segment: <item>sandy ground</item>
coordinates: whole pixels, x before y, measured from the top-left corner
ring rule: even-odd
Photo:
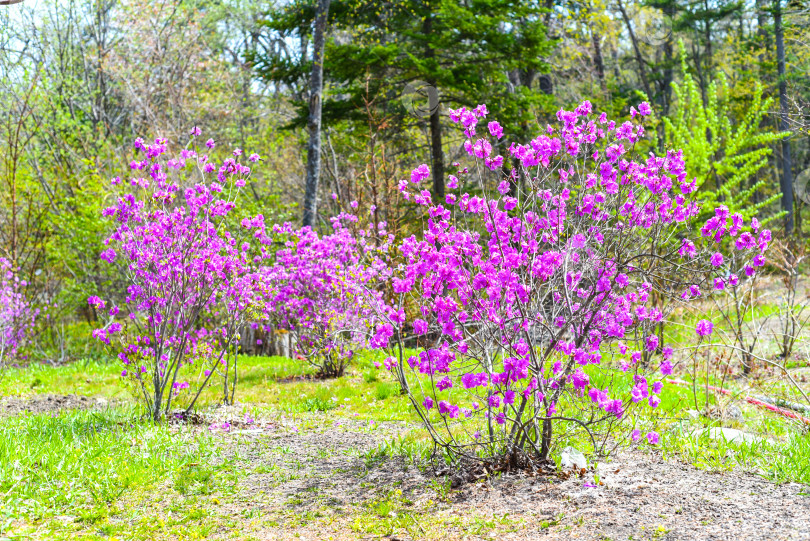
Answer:
[[[597,539],[601,540],[638,539],[810,539],[810,487],[797,484],[776,485],[750,474],[740,472],[712,473],[641,451],[624,451],[599,468],[603,485],[589,489],[577,475],[565,480],[554,477],[529,477],[521,473],[469,484],[453,490],[437,491],[437,479],[430,468],[417,468],[402,458],[371,461],[364,454],[404,428],[397,423],[384,423],[372,429],[365,423],[344,423],[338,427],[296,432],[281,425],[263,434],[248,435],[246,446],[248,461],[281,471],[296,472],[297,478],[278,482],[279,476],[251,476],[242,483],[246,494],[264,493],[263,507],[268,513],[287,508],[293,516],[320,511],[327,519],[291,528],[291,521],[280,521],[278,527],[264,530],[257,536],[262,539],[370,539],[383,536],[353,531],[351,517],[364,509],[369,509],[396,489],[413,503],[403,510],[420,514],[421,534],[392,531],[389,539]],[[496,523],[489,533],[475,534],[474,524],[507,514],[510,520]],[[430,528],[433,519],[448,524],[438,532]],[[477,520],[454,521],[454,516]]]
[[[810,487],[797,484],[776,485],[745,472],[712,473],[638,449],[623,451],[599,467],[602,485],[591,489],[577,475],[564,479],[554,476],[503,475],[454,488],[429,467],[420,466],[403,457],[390,458],[373,453],[382,444],[412,428],[402,423],[376,423],[336,417],[327,413],[309,413],[293,416],[277,415],[254,423],[232,422],[223,429],[223,422],[243,419],[242,408],[214,412],[213,427],[197,425],[221,439],[222,449],[248,474],[239,481],[236,497],[221,510],[244,527],[215,533],[215,538],[276,540],[443,539],[563,540],[568,539],[620,540],[656,539],[677,540],[810,540]],[[0,399],[0,417],[30,412],[54,412],[61,409],[102,407],[104,402],[85,397],[44,395],[31,399]]]
[[[44,394],[26,398],[12,397],[0,397],[0,418],[19,415],[27,413],[34,414],[55,414],[62,410],[77,409],[102,409],[108,406],[109,402],[105,399],[76,395],[60,395]]]

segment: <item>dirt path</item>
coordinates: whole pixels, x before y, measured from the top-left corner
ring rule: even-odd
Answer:
[[[506,475],[452,489],[446,479],[402,456],[391,457],[379,452],[381,445],[413,429],[403,423],[379,423],[342,418],[330,413],[282,414],[272,413],[257,422],[244,422],[244,409],[214,411],[211,425],[197,425],[197,430],[213,434],[224,458],[232,459],[239,476],[236,494],[216,506],[216,513],[230,526],[213,531],[210,538],[250,540],[355,540],[359,539],[438,540],[485,539],[514,540],[550,539],[647,540],[810,540],[810,487],[796,484],[774,485],[746,472],[712,473],[641,451],[627,451],[617,455],[599,471],[603,486],[588,488],[582,478],[532,477],[524,475]],[[27,411],[48,412],[75,407],[99,407],[94,398],[43,396],[32,399],[1,399],[0,416],[18,414]]]
[[[26,413],[35,414],[56,414],[63,410],[96,408],[101,409],[108,407],[110,403],[104,398],[94,398],[78,395],[62,395],[44,394],[24,398],[18,397],[0,397],[0,417],[10,417]]]
[[[775,485],[747,473],[712,473],[635,450],[615,456],[602,474],[603,487],[587,488],[578,476],[567,480],[510,475],[450,490],[446,483],[402,458],[376,458],[368,453],[406,428],[402,424],[388,423],[377,425],[346,421],[328,428],[298,429],[293,422],[267,431],[239,435],[246,466],[263,473],[248,476],[242,483],[242,501],[269,519],[250,534],[257,539],[521,539],[755,539],[759,540],[810,539],[810,495],[810,488],[796,484]],[[323,416],[305,419],[316,425],[330,421]]]

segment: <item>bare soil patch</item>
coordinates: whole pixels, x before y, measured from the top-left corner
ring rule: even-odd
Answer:
[[[555,476],[504,475],[450,489],[445,477],[437,477],[431,468],[418,467],[404,458],[374,458],[377,445],[410,428],[403,423],[379,423],[340,420],[329,426],[328,415],[312,413],[297,418],[324,425],[313,429],[300,429],[293,420],[282,420],[264,430],[237,431],[240,454],[246,466],[257,472],[241,481],[241,503],[233,503],[233,515],[252,509],[269,519],[249,537],[261,539],[481,539],[496,538],[513,540],[544,539],[720,539],[783,540],[810,539],[810,487],[797,484],[776,485],[747,472],[712,473],[654,454],[631,449],[617,454],[600,469],[602,485],[595,488],[586,487],[583,479],[573,475],[566,481]],[[417,535],[395,529],[387,534],[367,529],[368,517],[379,521],[379,502],[405,502],[401,507],[392,506],[391,514],[411,514],[419,529]]]
[[[104,398],[94,398],[78,395],[62,395],[44,394],[27,397],[6,397],[0,398],[0,418],[26,414],[56,414],[63,410],[105,408],[110,403]]]
[[[268,419],[249,419],[241,406],[205,412],[196,428],[220,438],[223,459],[233,459],[240,476],[235,497],[216,504],[217,514],[224,514],[231,527],[211,533],[211,539],[296,540],[420,539],[449,540],[476,539],[529,540],[591,539],[596,540],[810,540],[810,486],[795,484],[776,485],[747,472],[710,473],[653,452],[631,449],[620,452],[599,468],[601,486],[585,486],[590,477],[529,476],[523,473],[505,474],[452,488],[448,479],[428,466],[413,463],[405,457],[389,457],[376,452],[380,445],[415,428],[403,422],[377,422],[337,417],[332,413],[270,414]],[[103,400],[77,396],[41,395],[32,398],[0,398],[0,416],[34,413],[55,413],[63,409],[105,407]]]

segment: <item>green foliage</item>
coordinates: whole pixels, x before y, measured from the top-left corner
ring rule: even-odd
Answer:
[[[102,412],[72,412],[53,417],[46,415],[23,416],[0,423],[0,488],[7,506],[15,516],[47,517],[62,513],[98,511],[97,506],[108,507],[139,490],[159,484],[167,477],[175,476],[180,493],[202,483],[201,479],[214,474],[208,462],[215,452],[207,440],[189,433],[173,434],[167,428],[134,421],[132,410],[110,410]],[[187,472],[193,464],[197,473],[191,475]]]
[[[707,102],[704,106],[699,86],[686,67],[685,54],[682,50],[681,65],[683,80],[681,84],[673,83],[674,101],[670,116],[663,118],[667,148],[683,150],[689,177],[696,177],[700,198],[708,209],[720,204],[726,205],[732,213],[739,212],[747,221],[779,199],[780,193],[768,194],[768,183],[765,179],[758,179],[758,174],[768,163],[772,150],[769,146],[789,135],[785,132],[777,133],[762,128],[763,120],[773,106],[773,98],[764,98],[764,88],[757,81],[750,99],[739,116],[735,114],[727,79],[721,72],[706,92]],[[754,204],[752,197],[757,191],[768,195]]]
[[[398,385],[384,382],[379,382],[376,387],[376,398],[379,400],[385,400],[394,395],[398,392]]]
[[[326,400],[316,396],[316,397],[309,398],[303,401],[302,405],[302,409],[309,412],[320,411],[328,411],[335,408],[336,404],[330,400]]]
[[[509,73],[520,69],[525,77],[547,70],[546,57],[552,45],[543,22],[544,6],[538,1],[480,0],[467,4],[450,0],[410,1],[381,4],[367,0],[344,0],[331,3],[329,22],[332,38],[327,44],[324,66],[328,89],[324,102],[324,120],[327,125],[343,120],[366,121],[366,102],[371,101],[374,107],[397,119],[391,126],[399,126],[410,115],[399,99],[408,82],[423,81],[438,88],[442,104],[474,106],[485,101],[500,114],[499,120],[508,127],[533,119],[532,109],[548,102],[544,95],[510,82]],[[304,51],[295,56],[277,48],[256,52],[252,58],[259,74],[267,80],[276,81],[297,89],[304,85],[312,62]],[[300,0],[282,7],[270,15],[264,24],[282,37],[307,40],[315,12],[310,2]],[[304,125],[308,114],[308,103],[300,99],[295,125]]]

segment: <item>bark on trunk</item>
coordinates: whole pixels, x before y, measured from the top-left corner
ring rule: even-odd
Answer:
[[[317,213],[317,195],[320,171],[321,124],[323,79],[323,60],[328,12],[331,0],[318,0],[313,40],[313,63],[310,82],[309,115],[308,122],[309,138],[307,160],[307,172],[303,216],[303,226],[314,226]]]
[[[432,176],[433,186],[432,193],[434,202],[439,203],[443,202],[445,194],[444,165],[444,158],[442,144],[441,121],[441,108],[437,102],[436,108],[432,108],[430,118],[430,137],[432,168]],[[428,16],[424,21],[423,26],[423,33],[426,38],[425,58],[430,59],[435,58],[435,52],[430,43],[430,37],[432,30],[432,17]],[[437,83],[435,80],[428,80],[427,83],[435,88]]]
[[[601,36],[594,30],[592,34],[593,58],[593,62],[597,77],[599,81],[600,88],[603,94],[603,98],[607,99],[607,90],[605,78],[605,73],[603,57],[601,47]]]
[[[788,130],[788,113],[785,60],[784,36],[782,23],[781,0],[774,0],[774,9],[775,38],[777,51],[777,65],[779,81],[780,119],[779,128],[783,131]],[[787,212],[784,224],[786,233],[791,234],[794,228],[793,205],[793,189],[791,152],[789,138],[783,138],[782,143],[782,165],[781,188],[782,192],[781,205],[783,210]]]
[[[645,63],[640,50],[637,37],[634,31],[629,17],[622,1],[618,0],[618,6],[628,31],[630,37],[639,71],[639,75],[641,80],[644,91],[648,99],[652,99],[649,83],[647,77]]]

